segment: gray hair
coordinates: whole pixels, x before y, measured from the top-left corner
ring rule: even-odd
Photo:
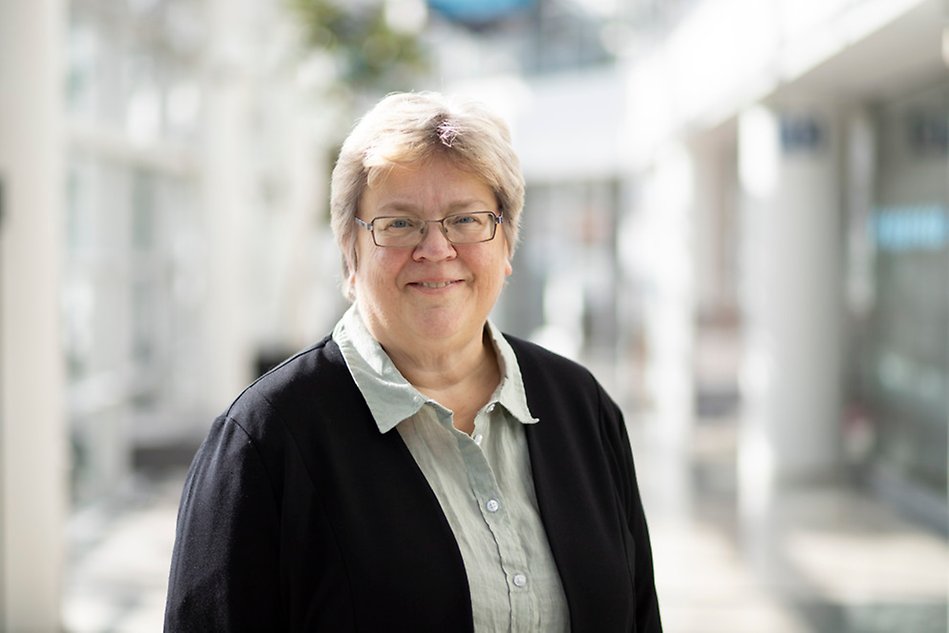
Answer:
[[[503,120],[480,103],[469,101],[456,101],[434,92],[390,94],[377,103],[356,125],[344,142],[332,174],[330,194],[331,225],[342,256],[344,294],[352,301],[353,295],[348,278],[356,266],[356,229],[354,221],[361,197],[366,188],[379,183],[394,166],[414,164],[436,156],[450,160],[455,166],[480,178],[494,193],[499,209],[504,215],[503,230],[512,256],[517,244],[520,219],[524,201],[524,181],[519,160],[512,147],[509,129]]]

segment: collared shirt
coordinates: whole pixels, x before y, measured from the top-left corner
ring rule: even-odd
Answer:
[[[332,334],[359,389],[365,399],[381,433],[397,430],[423,473],[441,505],[461,552],[469,582],[475,631],[546,632],[556,633],[570,630],[567,603],[538,509],[523,425],[539,423],[528,408],[517,360],[507,341],[490,322],[486,326],[498,356],[502,378],[491,398],[476,414],[471,436],[453,427],[452,411],[422,394],[405,379],[376,340],[369,334],[354,304],[337,324]]]

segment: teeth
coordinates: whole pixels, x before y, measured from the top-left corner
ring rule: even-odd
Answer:
[[[421,287],[433,289],[441,288],[446,287],[452,283],[447,281],[445,282],[417,282]]]

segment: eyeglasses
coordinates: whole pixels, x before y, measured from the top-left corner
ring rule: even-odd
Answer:
[[[495,237],[497,225],[503,223],[503,213],[497,214],[489,211],[452,214],[438,220],[424,220],[409,216],[387,216],[377,217],[368,222],[354,217],[355,222],[372,233],[374,243],[381,247],[415,247],[421,242],[430,223],[439,223],[446,239],[453,244],[469,244],[490,241]]]

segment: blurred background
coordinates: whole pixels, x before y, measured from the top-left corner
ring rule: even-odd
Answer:
[[[0,631],[160,631],[177,502],[188,461],[214,418],[249,381],[281,358],[328,333],[346,305],[339,291],[339,256],[328,226],[328,179],[338,147],[357,116],[388,91],[434,89],[487,101],[509,122],[528,182],[522,244],[494,319],[508,332],[533,339],[589,365],[625,410],[653,537],[660,599],[667,632],[945,632],[949,586],[947,471],[949,393],[949,0],[1,0],[0,25]]]

